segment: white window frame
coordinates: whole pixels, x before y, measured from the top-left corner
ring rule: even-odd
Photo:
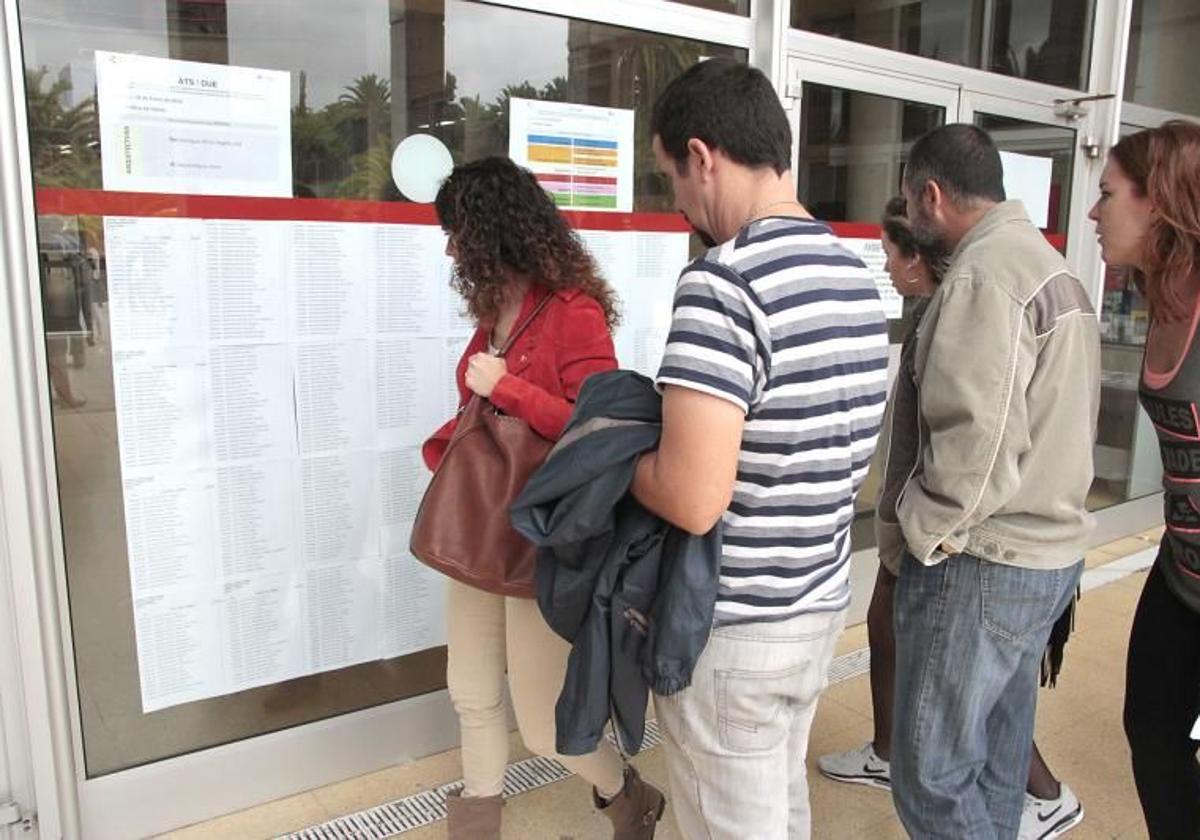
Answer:
[[[981,113],[1027,121],[1072,130],[1075,134],[1075,145],[1072,164],[1066,233],[1066,255],[1068,263],[1074,266],[1084,264],[1094,247],[1094,241],[1088,241],[1089,184],[1098,179],[1102,162],[1098,163],[1096,158],[1090,158],[1083,147],[1085,138],[1095,135],[1098,129],[1096,123],[1097,115],[1091,111],[1076,120],[1057,114],[1054,106],[1012,99],[965,89],[960,107],[959,121],[971,123]],[[1100,301],[1095,288],[1088,288],[1094,303]]]

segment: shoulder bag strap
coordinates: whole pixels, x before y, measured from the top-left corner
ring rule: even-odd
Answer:
[[[515,329],[510,334],[504,346],[497,354],[498,357],[504,357],[511,348],[515,342],[547,304],[554,294],[554,291],[548,291],[541,299],[527,318]]]
[[[541,299],[530,314],[510,335],[503,348],[498,352],[497,356],[503,358],[519,337],[548,303],[554,293],[550,291]],[[457,416],[460,418],[460,426],[455,430],[454,437],[465,427],[461,423],[461,418],[469,412],[477,409],[479,405],[488,401],[473,392],[465,405],[460,408]]]

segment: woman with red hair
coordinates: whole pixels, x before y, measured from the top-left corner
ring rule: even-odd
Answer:
[[[1165,533],[1136,610],[1128,653],[1124,720],[1138,793],[1151,839],[1200,839],[1200,773],[1194,727],[1200,714],[1200,342],[1195,334],[1200,317],[1200,125],[1175,121],[1124,138],[1112,149],[1101,177],[1100,197],[1088,215],[1095,221],[1104,261],[1129,270],[1149,301],[1150,323],[1139,391],[1141,403],[1157,430],[1163,462]]]

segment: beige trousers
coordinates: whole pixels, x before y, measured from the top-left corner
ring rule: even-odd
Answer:
[[[449,579],[447,589],[448,654],[447,681],[452,701],[460,721],[465,796],[489,796],[501,794],[508,755],[508,737],[504,698],[506,664],[515,717],[523,740],[530,752],[559,760],[567,769],[589,781],[606,799],[615,796],[623,787],[623,762],[613,746],[604,738],[596,751],[586,756],[562,756],[555,753],[555,705],[563,683],[571,645],[550,630],[533,599],[500,597]]]
[[[785,621],[752,623],[715,628],[694,670],[691,687],[669,697],[654,697],[658,720],[664,736],[672,802],[679,837],[695,840],[810,840],[811,819],[806,772],[806,757],[811,726],[845,617],[844,612],[802,615]]]

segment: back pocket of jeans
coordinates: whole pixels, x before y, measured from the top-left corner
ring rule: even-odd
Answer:
[[[719,670],[715,671],[716,705],[719,736],[722,747],[730,751],[748,753],[767,752],[787,742],[790,725],[790,701],[800,697],[805,667],[799,666],[776,672],[753,672],[737,670]]]
[[[1056,616],[1055,609],[1061,599],[1064,574],[1072,570],[1041,571],[1002,566],[985,562],[980,562],[980,579],[983,626],[989,633],[1010,641],[1019,642],[1045,629]]]

